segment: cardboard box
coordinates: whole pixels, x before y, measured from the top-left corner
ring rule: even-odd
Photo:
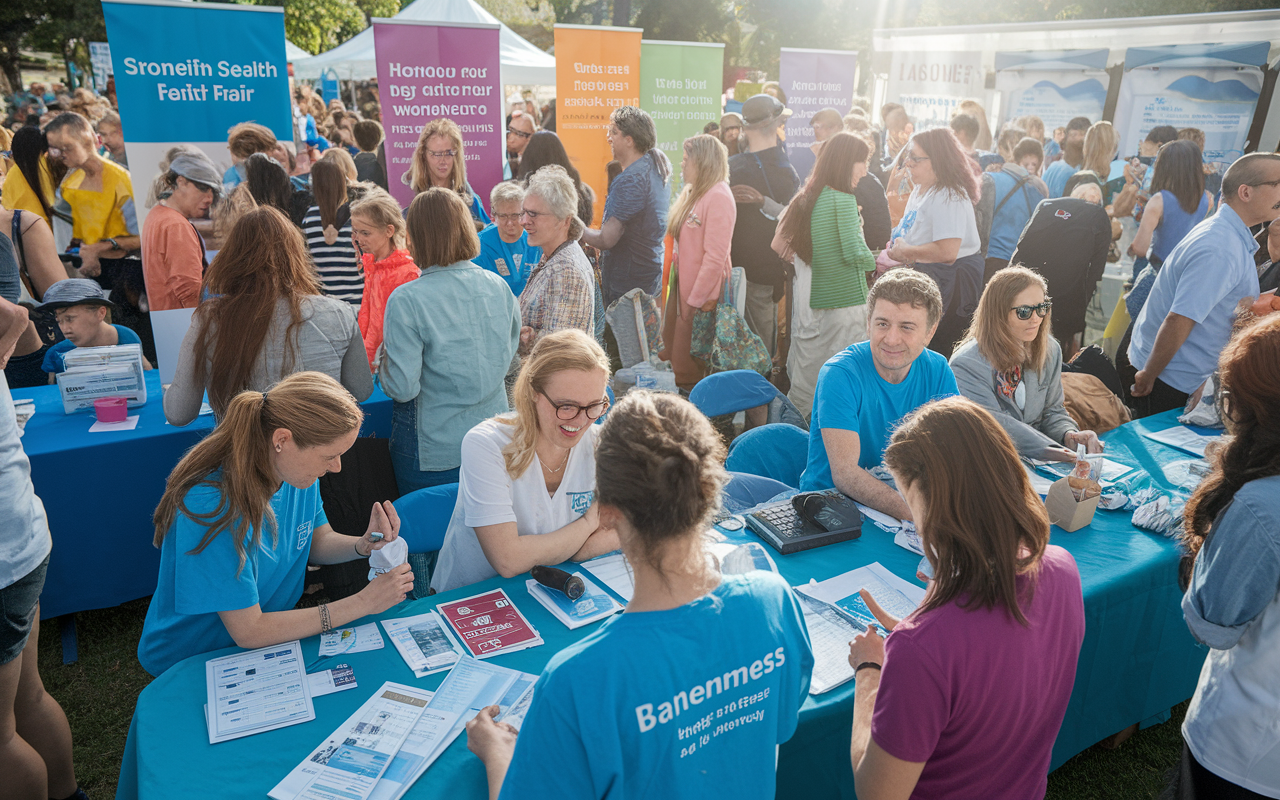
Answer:
[[[1045,504],[1050,522],[1068,532],[1075,531],[1090,524],[1099,503],[1100,495],[1096,494],[1084,501],[1077,501],[1067,478],[1063,478],[1053,483],[1045,499]]]

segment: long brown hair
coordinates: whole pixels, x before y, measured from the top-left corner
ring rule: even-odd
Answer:
[[[276,429],[287,429],[300,449],[329,444],[359,428],[364,414],[350,393],[334,379],[320,372],[300,372],[288,376],[265,393],[253,391],[241,392],[232,399],[221,422],[183,457],[167,478],[166,489],[154,514],[154,546],[159,547],[180,513],[206,528],[205,534],[190,554],[200,554],[216,537],[226,532],[234,538],[239,564],[236,575],[244,568],[249,551],[261,546],[263,528],[270,529],[273,547],[277,536],[276,519],[269,503],[280,485],[270,460],[271,439]],[[195,513],[186,506],[186,494],[200,485],[213,486],[218,492],[218,505],[209,513]]]
[[[330,226],[335,226],[339,209],[347,202],[347,179],[342,167],[337,161],[321,159],[312,165],[310,174],[315,203],[319,210],[322,230]]]
[[[234,225],[205,277],[204,287],[211,296],[194,311],[202,324],[194,346],[196,383],[206,386],[211,407],[220,418],[235,394],[249,387],[250,378],[280,300],[287,301],[291,321],[284,334],[285,370],[290,370],[293,358],[293,333],[302,321],[301,297],[321,294],[321,286],[300,232],[283,213],[270,206],[260,206],[246,212]]]
[[[924,518],[915,520],[936,578],[917,614],[960,601],[960,607],[987,609],[1002,607],[1019,623],[1027,625],[1019,600],[1029,600],[1033,587],[1020,599],[1017,583],[1019,574],[1035,577],[1050,537],[1046,508],[1032,488],[1012,441],[989,412],[962,396],[927,403],[906,418],[896,430],[883,458],[902,489],[910,487],[922,494],[926,507]]]
[[[445,266],[475,258],[480,254],[479,240],[468,208],[456,193],[441,187],[433,187],[417,195],[410,205],[405,217],[410,255],[418,266],[424,270],[433,266]]]
[[[598,343],[579,329],[567,329],[550,333],[535,344],[531,354],[522,367],[513,390],[515,416],[499,416],[498,421],[515,427],[511,442],[503,448],[504,465],[511,479],[519,479],[532,464],[539,429],[537,399],[551,377],[557,372],[569,370],[588,372],[599,370],[609,377],[610,367],[608,358]]]
[[[870,147],[864,139],[851,133],[842,131],[837,133],[822,146],[812,172],[803,187],[790,203],[782,223],[783,235],[789,239],[792,250],[806,263],[812,262],[813,253],[811,223],[813,210],[822,191],[827,187],[852,196],[856,187],[852,184],[852,173],[856,163],[866,163],[871,155]]]
[[[1010,330],[1009,313],[1018,294],[1033,286],[1039,286],[1047,294],[1047,283],[1041,275],[1020,265],[1015,265],[998,270],[985,287],[969,329],[961,341],[976,340],[980,354],[998,371],[1007,372],[1017,367],[1037,372],[1043,369],[1048,353],[1052,311],[1045,316],[1035,339],[1028,343],[1016,338]]]
[[[441,118],[429,121],[421,131],[412,159],[408,175],[410,185],[415,192],[423,192],[432,187],[427,152],[429,139],[435,136],[442,136],[450,140],[450,148],[454,151],[453,165],[450,173],[450,189],[460,195],[468,195],[467,186],[463,136],[459,127],[453,120]]]
[[[975,173],[976,165],[963,150],[950,128],[936,128],[914,134],[898,159],[899,164],[903,164],[913,142],[921,148],[929,159],[935,178],[934,190],[948,191],[957,196],[963,197],[976,205],[980,198],[980,181]]]
[[[1246,483],[1280,474],[1280,314],[1271,314],[1252,324],[1231,341],[1222,352],[1219,363],[1220,392],[1223,397],[1222,412],[1230,437],[1216,457],[1213,471],[1199,484],[1186,505],[1182,538],[1192,563],[1211,534],[1211,525]]]
[[[678,241],[685,219],[699,200],[718,183],[727,181],[729,173],[728,150],[720,140],[713,136],[702,134],[685,139],[683,149],[695,166],[695,179],[693,183],[686,183],[669,212],[667,233]]]
[[[1182,209],[1190,215],[1196,212],[1205,194],[1205,178],[1201,148],[1193,141],[1182,139],[1164,144],[1159,150],[1153,168],[1153,174],[1150,194],[1154,195],[1163,190],[1169,191],[1177,200]]]

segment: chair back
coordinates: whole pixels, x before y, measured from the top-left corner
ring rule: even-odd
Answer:
[[[793,425],[773,422],[747,431],[736,438],[731,444],[725,466],[727,470],[770,478],[791,487],[798,487],[807,462],[809,435]]]
[[[432,552],[440,550],[457,501],[458,483],[452,483],[415,490],[393,502],[401,521],[400,534],[407,540],[411,554]]]
[[[724,506],[726,511],[738,513],[766,502],[783,493],[793,493],[795,489],[775,479],[741,472],[730,471],[730,480],[724,490]]]
[[[763,375],[751,370],[724,371],[706,376],[694,386],[689,395],[689,400],[708,417],[732,414],[768,404],[781,394]]]

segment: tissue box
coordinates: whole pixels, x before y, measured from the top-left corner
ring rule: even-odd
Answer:
[[[1052,484],[1045,499],[1045,504],[1050,522],[1068,532],[1075,531],[1090,524],[1100,501],[1100,493],[1082,501],[1076,500],[1067,478],[1062,478]]]

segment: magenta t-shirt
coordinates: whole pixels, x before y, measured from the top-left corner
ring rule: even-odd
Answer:
[[[872,721],[872,737],[883,750],[902,761],[926,762],[911,798],[1042,798],[1046,792],[1051,752],[1071,694],[1085,626],[1081,579],[1072,555],[1052,544],[1045,552],[1032,600],[1021,605],[1029,624],[1025,628],[1002,608],[964,610],[956,602],[904,621],[887,637],[885,661]],[[1028,578],[1019,577],[1019,589],[1026,587]]]

